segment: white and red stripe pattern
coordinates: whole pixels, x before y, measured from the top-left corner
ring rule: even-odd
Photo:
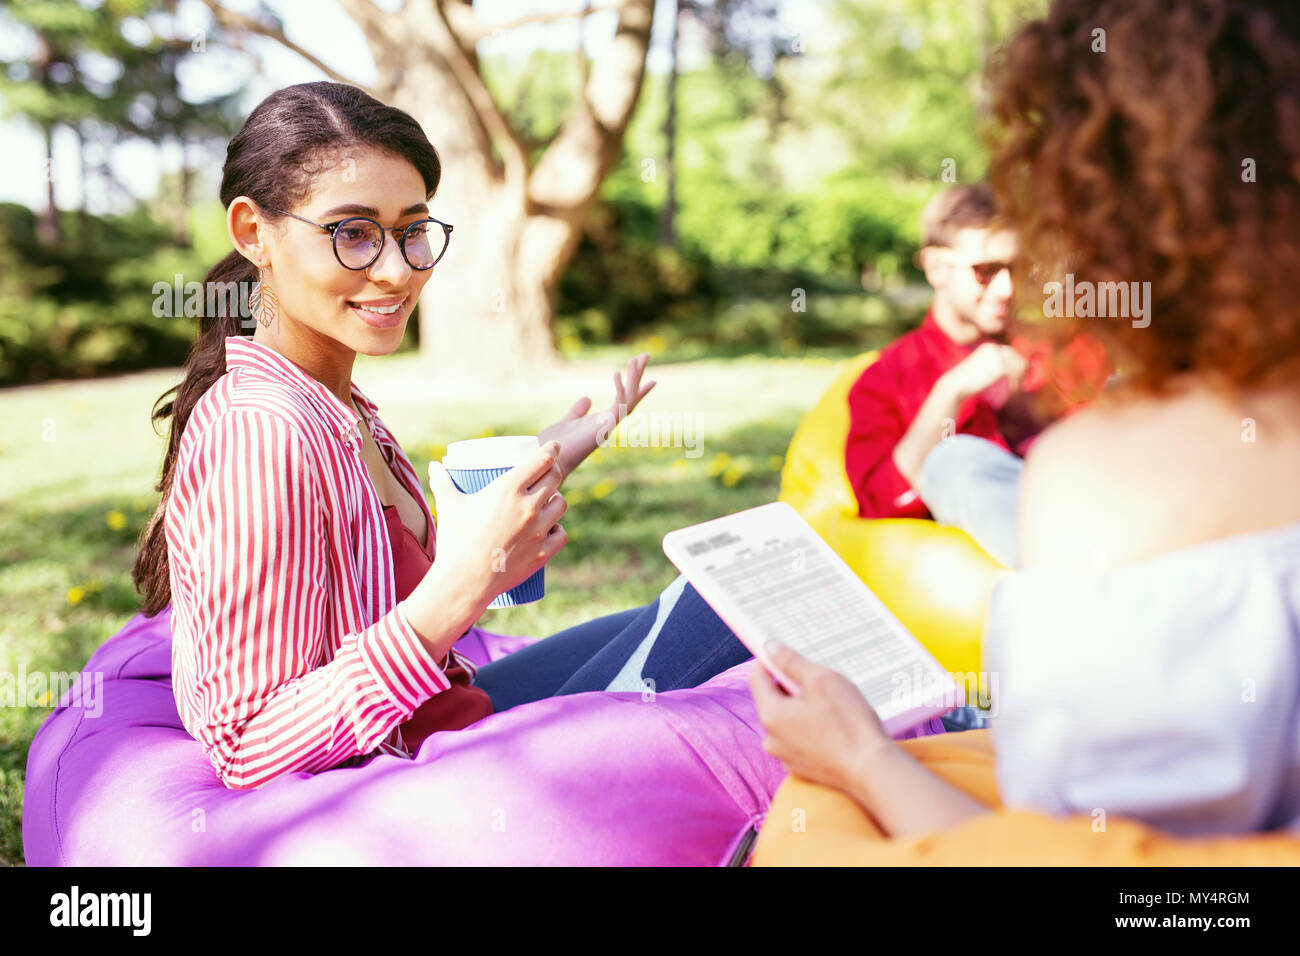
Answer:
[[[197,402],[181,440],[165,522],[172,594],[173,686],[179,714],[187,730],[202,743],[222,783],[231,788],[253,788],[290,771],[321,771],[377,749],[409,755],[398,728],[422,702],[450,686],[443,668],[432,659],[396,603],[391,547],[380,501],[362,459],[358,416],[323,385],[273,349],[241,336],[226,338],[227,372]],[[352,384],[352,396],[395,475],[424,508],[432,535],[434,524],[413,466],[377,416],[377,408]]]

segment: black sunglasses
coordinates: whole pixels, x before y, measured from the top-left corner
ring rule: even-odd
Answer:
[[[402,227],[388,230],[375,220],[367,217],[350,217],[331,224],[321,224],[287,211],[267,207],[270,211],[285,215],[324,230],[331,235],[335,257],[343,267],[355,271],[365,270],[377,260],[382,250],[388,232],[392,232],[405,261],[414,271],[426,271],[433,268],[444,255],[449,245],[453,225],[431,217],[419,220]],[[440,228],[441,240],[431,239],[439,234],[434,225]]]
[[[969,265],[978,284],[985,287],[1004,270],[1009,272],[1013,271],[1013,264],[1009,262],[977,262]]]

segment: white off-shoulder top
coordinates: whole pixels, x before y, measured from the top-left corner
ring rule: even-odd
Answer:
[[[996,584],[986,621],[985,658],[995,709],[992,721],[998,784],[1005,805],[1049,812],[1132,817],[1176,834],[1222,834],[1281,829],[1300,831],[1300,524],[1296,523],[1190,546],[1094,575],[1035,567],[1008,572]]]

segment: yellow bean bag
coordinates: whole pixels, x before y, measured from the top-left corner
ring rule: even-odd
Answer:
[[[961,676],[981,671],[980,645],[987,607],[997,575],[1005,570],[964,532],[921,519],[859,519],[857,501],[845,469],[845,451],[849,426],[848,392],[866,367],[879,355],[874,350],[854,357],[814,407],[804,416],[792,439],[786,455],[779,499],[790,504],[805,518],[911,632],[923,643],[947,670]]]
[[[992,744],[987,729],[905,740],[899,744],[930,770],[991,809],[949,830],[901,839],[888,839],[874,822],[848,795],[795,777],[788,777],[776,794],[760,834],[751,863],[755,866],[1058,865],[1139,866],[1300,866],[1300,839],[1283,833],[1211,838],[1181,838],[1125,818],[1095,819],[1084,814],[1057,818],[1033,811],[1002,808],[994,781]]]

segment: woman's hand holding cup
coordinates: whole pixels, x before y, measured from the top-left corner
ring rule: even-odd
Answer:
[[[530,578],[567,542],[567,534],[558,523],[568,504],[558,490],[563,477],[557,462],[560,444],[552,440],[478,491],[469,494],[456,488],[441,462],[429,463],[430,486],[435,499],[438,520],[435,564],[443,564],[442,571],[454,574],[468,592],[481,598],[484,605]]]

